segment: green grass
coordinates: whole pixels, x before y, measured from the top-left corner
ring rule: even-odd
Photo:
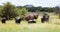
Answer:
[[[38,24],[1,24],[0,27],[0,32],[60,32],[60,25],[52,24],[45,23],[42,23]]]
[[[60,25],[58,25],[58,22],[60,24],[60,21],[56,15],[52,15],[51,14],[50,19],[48,23],[41,23],[41,19],[40,21],[41,16],[37,19],[37,23],[35,24],[28,24],[27,21],[22,21],[21,24],[16,24],[14,20],[9,20],[5,23],[7,24],[2,24],[0,20],[0,32],[60,32]]]

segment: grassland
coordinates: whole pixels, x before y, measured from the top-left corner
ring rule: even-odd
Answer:
[[[0,20],[0,32],[60,32],[60,19],[58,19],[58,16],[53,14],[50,14],[50,19],[48,23],[44,22],[46,23],[41,23],[41,22],[40,18],[43,16],[40,15],[37,20],[37,23],[33,24],[28,24],[27,21],[22,21],[21,24],[17,24],[16,25],[15,20],[9,20],[5,23],[7,24],[2,24]]]

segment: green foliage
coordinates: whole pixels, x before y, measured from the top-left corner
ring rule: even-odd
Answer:
[[[23,17],[27,14],[29,14],[29,12],[38,12],[36,13],[41,12],[56,12],[60,14],[60,10],[58,9],[60,9],[57,5],[57,7],[47,7],[37,6],[39,7],[29,6],[30,7],[26,6],[15,6],[9,2],[5,3],[4,2],[4,6],[0,6],[0,16],[6,15],[5,16],[9,19],[10,18],[14,18],[18,16],[22,18],[25,18]]]
[[[2,15],[1,12],[3,8],[3,6],[0,6],[0,17]]]
[[[1,12],[3,14],[1,15],[7,17],[7,19],[13,18],[17,16],[16,12],[14,11],[15,7],[15,6],[10,3],[10,2],[6,2],[8,3],[5,3],[3,8]]]
[[[24,18],[24,17],[28,12],[28,10],[24,7],[20,8],[17,8],[15,9],[17,14],[18,14],[19,17]]]
[[[54,12],[59,15],[59,20],[60,18],[60,7],[58,6],[57,5],[54,9],[55,11]]]

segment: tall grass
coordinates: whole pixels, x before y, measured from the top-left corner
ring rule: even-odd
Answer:
[[[60,32],[60,25],[56,25],[59,24],[60,24],[60,18],[59,20],[57,15],[50,14],[50,19],[48,23],[41,23],[41,17],[43,16],[40,15],[37,20],[36,22],[38,23],[32,24],[28,24],[27,21],[23,21],[19,24],[17,24],[16,25],[15,20],[10,20],[6,21],[6,24],[2,24],[0,20],[0,32]]]

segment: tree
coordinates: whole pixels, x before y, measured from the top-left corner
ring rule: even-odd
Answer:
[[[29,11],[25,8],[27,7],[21,7],[23,8],[18,8],[14,9],[16,10],[16,12],[20,18],[24,18],[25,16],[28,12]]]
[[[58,6],[55,7],[55,11],[58,15],[60,12],[60,7]]]
[[[59,15],[59,19],[60,17],[60,7],[58,6],[54,7],[55,9],[54,8],[55,11],[54,12]]]
[[[4,16],[8,19],[9,19],[13,18],[17,16],[17,14],[14,9],[15,9],[15,6],[13,5],[9,2],[5,3],[4,2],[4,7],[1,12],[2,14],[2,16]]]
[[[0,17],[2,15],[1,12],[3,8],[3,6],[0,6]]]

